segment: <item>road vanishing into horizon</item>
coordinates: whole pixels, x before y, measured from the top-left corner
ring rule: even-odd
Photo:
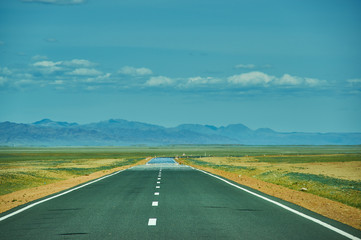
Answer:
[[[319,240],[344,239],[361,239],[361,231],[324,217],[295,205],[261,193],[254,190],[219,177],[184,165],[178,165],[172,158],[154,158],[146,164],[115,173],[72,189],[26,205],[4,213],[0,215],[0,239],[47,239],[185,239],[315,239]]]

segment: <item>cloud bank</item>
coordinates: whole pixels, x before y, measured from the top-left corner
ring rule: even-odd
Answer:
[[[39,88],[51,88],[57,90],[67,91],[67,89],[116,91],[119,90],[148,90],[155,91],[159,90],[193,92],[201,91],[203,93],[222,93],[257,94],[267,93],[282,94],[290,91],[295,92],[302,92],[332,90],[336,91],[341,86],[336,86],[325,80],[308,77],[296,76],[286,73],[280,76],[273,75],[260,71],[251,71],[235,75],[219,77],[209,76],[199,76],[177,77],[162,75],[157,75],[149,68],[145,67],[123,66],[116,71],[107,72],[98,64],[87,59],[74,58],[55,61],[44,56],[37,55],[33,57],[29,63],[27,68],[19,69],[11,69],[5,66],[0,66],[0,91],[9,90],[15,90],[19,89],[24,90]],[[346,81],[344,85],[341,89],[347,91],[353,88],[361,86],[361,79],[351,79]]]
[[[327,81],[313,78],[307,78],[303,77],[293,76],[289,74],[285,74],[281,77],[277,77],[261,72],[255,71],[253,72],[245,73],[228,77],[228,82],[235,85],[246,86],[261,86],[265,87],[278,86],[301,87],[301,86],[306,87],[313,87],[325,85]]]

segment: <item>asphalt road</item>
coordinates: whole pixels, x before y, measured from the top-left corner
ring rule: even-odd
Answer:
[[[123,171],[55,198],[48,200],[7,218],[8,214],[13,213],[21,207],[0,215],[0,239],[142,239],[316,239],[321,240],[361,238],[361,231],[323,217],[294,205],[268,196],[269,201],[238,188],[212,176],[186,166],[174,164],[168,159],[163,163],[159,159],[150,164],[144,165]],[[287,206],[305,214],[310,217],[322,220],[321,224],[290,211]],[[275,204],[273,200],[286,206],[285,208]],[[329,226],[337,228],[332,231]],[[341,230],[341,234],[336,231]]]

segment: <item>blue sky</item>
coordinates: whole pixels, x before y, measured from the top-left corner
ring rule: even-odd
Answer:
[[[0,4],[0,121],[33,122],[43,118],[50,118],[54,120],[86,123],[115,118],[147,122],[167,126],[175,126],[182,123],[210,124],[218,126],[241,122],[253,129],[267,127],[280,131],[333,132],[361,132],[361,2],[357,0],[274,0],[182,0],[22,0],[2,0]]]

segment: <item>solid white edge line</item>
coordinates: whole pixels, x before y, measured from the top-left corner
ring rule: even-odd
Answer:
[[[220,180],[228,184],[244,191],[276,205],[285,209],[298,215],[314,222],[329,229],[342,235],[348,238],[355,240],[361,240],[361,239],[348,233],[322,221],[293,209],[278,202],[258,194],[239,186],[228,181],[222,178],[202,170],[192,167],[194,169],[204,173]]]
[[[117,174],[127,169],[124,169],[108,175],[102,177],[94,180],[92,181],[79,186],[66,191],[56,195],[39,201],[31,204],[25,207],[6,215],[0,218],[0,221],[2,221],[10,217],[18,214],[22,212],[35,206],[45,202],[61,196],[69,193],[84,187],[99,181],[109,177]]]

